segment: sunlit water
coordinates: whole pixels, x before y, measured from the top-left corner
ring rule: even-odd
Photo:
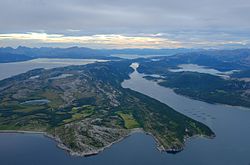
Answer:
[[[131,59],[146,58],[154,58],[166,56],[171,56],[169,55],[145,55],[131,54],[114,54],[110,56],[117,57],[125,59]],[[152,59],[153,61],[155,60],[153,59]]]
[[[83,65],[98,62],[104,62],[108,60],[89,59],[55,59],[39,58],[41,59],[36,59],[28,61],[21,62],[5,63],[0,63],[0,80],[3,79],[22,73],[26,72],[33,69],[40,68],[51,69],[51,68],[68,66],[71,65]]]
[[[180,64],[182,65],[178,65],[179,69],[170,69],[170,71],[175,72],[181,72],[186,71],[193,72],[204,73],[213,75],[222,77],[227,78],[229,78],[231,74],[238,71],[239,70],[233,70],[224,72],[214,69],[203,66],[198,65],[194,64]]]

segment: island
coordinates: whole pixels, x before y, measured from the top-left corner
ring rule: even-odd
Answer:
[[[141,64],[140,65],[137,72],[145,74],[145,78],[150,80],[157,81],[159,85],[173,89],[178,94],[183,95],[198,100],[204,101],[210,103],[216,103],[237,106],[250,107],[250,85],[249,76],[250,64],[245,62],[250,58],[250,54],[237,54],[238,51],[208,51],[206,52],[180,54],[169,57],[161,57],[153,59],[141,59],[137,61]],[[183,70],[180,66],[184,64],[187,65],[193,65],[198,66],[203,69],[214,70],[221,74],[209,73],[202,73],[197,70],[193,69],[189,71]],[[214,56],[213,53],[217,53]]]
[[[147,96],[129,89],[122,88],[121,84],[124,80],[129,78],[129,74],[133,72],[131,66],[131,61],[127,60],[114,61],[77,66],[71,66],[46,70],[47,69],[37,69],[0,81],[0,130],[3,132],[13,131],[22,132],[41,132],[57,141],[59,147],[68,151],[71,155],[86,156],[96,154],[115,143],[121,140],[135,132],[142,131],[153,136],[157,144],[159,150],[175,153],[183,150],[187,138],[195,136],[214,137],[214,133],[209,127],[182,114],[176,111],[167,105]]]

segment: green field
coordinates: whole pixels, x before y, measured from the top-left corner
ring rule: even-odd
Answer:
[[[125,128],[130,129],[136,128],[140,127],[139,123],[136,121],[132,114],[128,114],[121,112],[117,112],[118,115],[123,119]]]

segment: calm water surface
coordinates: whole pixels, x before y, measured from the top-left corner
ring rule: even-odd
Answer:
[[[238,107],[234,107],[222,105],[214,105],[190,99],[176,94],[170,89],[162,87],[151,81],[145,80],[142,75],[136,71],[131,74],[131,79],[123,82],[123,87],[132,89],[138,91],[169,105],[178,111],[188,116],[205,123],[213,129],[217,136],[214,140],[202,138],[196,138],[188,141],[185,150],[180,153],[173,155],[174,154],[161,153],[156,149],[154,140],[150,136],[139,133],[133,135],[108,149],[96,156],[88,157],[71,157],[64,151],[56,147],[56,143],[52,140],[45,137],[39,134],[7,134],[5,133],[0,135],[0,165],[17,165],[21,164],[30,165],[53,165],[57,164],[64,165],[111,165],[115,164],[124,165],[130,165],[134,164],[139,165],[213,165],[249,165],[250,161],[250,109]]]
[[[239,70],[233,70],[224,72],[216,70],[216,69],[209,68],[207,67],[194,64],[180,64],[182,65],[178,65],[179,69],[170,69],[170,71],[175,72],[181,72],[186,71],[193,72],[204,73],[213,75],[222,77],[227,78],[229,78],[231,74],[238,71]]]
[[[56,59],[38,58],[40,59],[36,59],[28,61],[21,62],[5,63],[0,63],[0,80],[6,78],[22,73],[26,72],[30,70],[38,68],[42,68],[49,69],[57,67],[62,67],[72,65],[83,65],[92,63],[97,62],[104,62],[108,60],[89,59]]]
[[[168,159],[165,160],[166,163],[175,164],[186,164],[185,161],[189,164],[206,165],[216,164],[217,165],[250,165],[250,109],[241,107],[237,107],[215,104],[210,104],[195,100],[175,94],[173,90],[160,86],[155,82],[145,80],[142,75],[136,71],[131,74],[131,79],[124,82],[123,86],[137,91],[147,95],[169,105],[176,110],[192,118],[202,122],[209,126],[216,134],[216,138],[212,140],[201,138],[197,138],[188,142],[186,149],[181,153],[174,155],[168,155]]]
[[[171,54],[169,55],[145,55],[131,54],[114,54],[110,56],[117,57],[125,59],[130,59],[145,58],[151,58],[158,57],[171,56]]]

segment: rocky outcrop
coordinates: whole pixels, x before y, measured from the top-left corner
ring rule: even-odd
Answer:
[[[84,156],[96,154],[104,150],[104,149],[121,140],[125,137],[129,135],[130,131],[125,129],[115,128],[109,128],[104,126],[100,126],[92,124],[90,120],[84,120],[86,121],[81,121],[76,123],[68,124],[64,126],[57,129],[56,128],[55,135],[54,135],[59,143],[59,147],[60,147],[69,151],[71,155]]]

